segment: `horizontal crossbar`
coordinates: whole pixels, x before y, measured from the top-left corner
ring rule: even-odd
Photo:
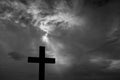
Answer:
[[[39,57],[28,57],[28,63],[40,63],[41,60],[40,59]],[[43,63],[52,63],[50,64],[55,63],[55,58],[46,58],[42,60]]]

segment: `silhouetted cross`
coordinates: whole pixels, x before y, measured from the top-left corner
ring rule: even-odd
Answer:
[[[38,80],[45,80],[45,63],[55,63],[55,58],[45,58],[45,47],[41,46],[39,48],[39,56],[41,57],[28,57],[28,63],[39,63],[39,75],[40,79]]]

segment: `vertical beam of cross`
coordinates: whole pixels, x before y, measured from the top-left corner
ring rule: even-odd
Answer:
[[[28,57],[28,63],[39,63],[39,75],[40,79],[38,80],[45,80],[45,63],[53,63],[54,65],[55,61],[55,58],[45,58],[45,47],[44,46],[40,46],[39,49],[39,57]]]

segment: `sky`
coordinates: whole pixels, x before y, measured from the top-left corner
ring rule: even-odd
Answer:
[[[46,64],[45,76],[46,80],[103,80],[119,80],[120,70],[120,57],[119,53],[120,51],[119,47],[120,42],[119,37],[120,16],[119,11],[120,6],[119,5],[119,1],[115,0],[113,1],[111,0],[107,2],[99,2],[102,0],[66,0],[67,2],[64,0],[56,0],[48,1],[50,0],[45,0],[47,2],[40,2],[44,0],[38,1],[36,0],[35,5],[34,2],[30,5],[30,9],[26,9],[26,5],[30,4],[31,1],[26,4],[21,3],[19,6],[25,6],[20,8],[14,7],[16,8],[16,12],[14,12],[14,18],[10,19],[7,16],[7,19],[0,14],[0,80],[39,80],[39,64],[28,63],[27,60],[28,56],[39,57],[39,46],[44,45],[48,51],[45,52],[48,57],[55,57],[57,62],[54,64]],[[23,10],[23,14],[25,17],[21,18],[17,15],[17,10]],[[42,41],[42,36],[47,34],[45,41]],[[29,13],[31,15],[25,15],[24,10]],[[47,26],[51,28],[43,28]],[[47,16],[44,19],[44,14]],[[32,21],[30,20],[32,15]],[[45,42],[48,40],[50,42]],[[41,21],[41,24],[38,22]],[[17,6],[19,5],[14,5]]]

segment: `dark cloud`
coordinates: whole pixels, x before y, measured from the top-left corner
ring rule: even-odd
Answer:
[[[85,0],[85,3],[95,7],[102,7],[106,5],[111,1],[109,0]]]
[[[25,57],[26,56],[22,54],[17,52],[11,52],[7,54],[13,59],[19,61],[19,60],[23,60]]]

